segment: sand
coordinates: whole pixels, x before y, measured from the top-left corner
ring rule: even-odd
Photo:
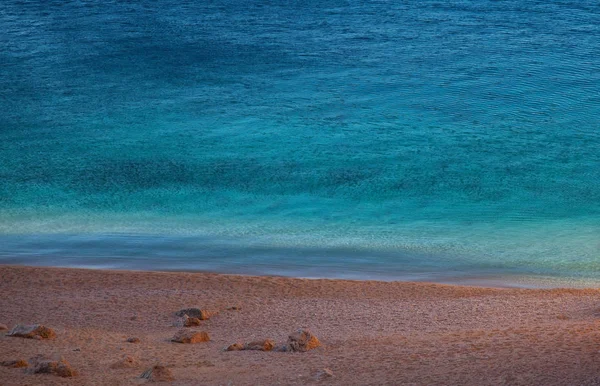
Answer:
[[[7,331],[0,331],[0,361],[30,358],[40,354],[63,357],[79,374],[72,379],[46,374],[31,374],[27,369],[0,367],[0,385],[136,385],[148,383],[140,374],[158,363],[170,369],[176,385],[289,385],[314,384],[371,385],[600,385],[600,289],[532,289],[486,288],[421,283],[298,279],[210,274],[88,270],[38,267],[0,266],[0,322],[11,328],[19,323],[41,323],[56,330],[57,336],[54,340],[36,340],[5,336]],[[271,339],[278,343],[285,343],[289,335],[300,328],[309,328],[320,340],[323,346],[307,352],[223,351],[232,343]],[[176,344],[170,340],[179,329],[175,311],[193,306],[220,312],[193,329],[207,332],[212,340],[195,344]],[[125,342],[130,337],[140,338],[139,344]],[[128,365],[113,366],[118,360]],[[238,305],[241,310],[227,310]]]

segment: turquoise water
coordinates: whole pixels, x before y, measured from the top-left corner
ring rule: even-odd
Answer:
[[[72,2],[4,0],[0,10],[0,262],[120,268],[173,269],[336,277],[441,280],[450,277],[506,277],[528,275],[568,279],[600,280],[600,5],[595,1],[324,1],[192,1]]]

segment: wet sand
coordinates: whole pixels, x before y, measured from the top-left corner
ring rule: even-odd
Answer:
[[[65,378],[44,374],[30,374],[26,369],[0,368],[0,385],[135,385],[147,383],[139,376],[153,364],[160,363],[172,370],[175,385],[337,384],[344,385],[600,385],[600,289],[527,289],[471,287],[423,283],[300,279],[172,272],[107,271],[38,267],[0,266],[0,323],[8,325],[41,323],[56,330],[57,338],[52,340],[33,340],[6,336],[6,331],[0,331],[0,361],[30,358],[39,354],[64,357],[79,373],[77,377]],[[235,342],[269,338],[284,344],[289,334],[300,328],[308,328],[322,341],[322,347],[303,353],[247,351],[225,352],[223,348]],[[212,341],[196,344],[177,344],[169,340],[178,330],[175,311],[194,306],[220,312],[194,329],[209,332]],[[139,367],[115,369],[110,366],[127,355],[139,361]],[[334,377],[318,376],[324,368],[330,369]],[[140,343],[126,343],[128,337],[139,337]],[[233,306],[240,306],[241,310],[227,310]]]

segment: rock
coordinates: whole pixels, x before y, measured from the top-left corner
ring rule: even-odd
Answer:
[[[227,310],[234,311],[239,311],[241,310],[241,306],[231,306],[227,308]]]
[[[184,315],[184,319],[183,326],[187,327],[200,326],[201,322],[201,320],[197,318],[193,317],[189,317],[186,313],[186,315]]]
[[[248,343],[244,345],[244,350],[250,350],[267,351],[271,351],[275,347],[275,343],[273,340],[269,339],[265,339],[263,340],[255,341]]]
[[[275,346],[275,342],[270,339],[266,339],[260,340],[244,344],[240,342],[237,342],[227,347],[224,351],[235,351],[248,350],[267,351],[271,351]]]
[[[316,375],[315,378],[318,380],[325,380],[334,377],[334,373],[330,369],[326,368],[322,368],[324,369],[319,370]]]
[[[139,377],[147,379],[151,382],[169,382],[174,380],[173,374],[172,374],[171,370],[164,366],[158,364],[147,370]]]
[[[126,342],[133,343],[139,343],[140,341],[140,339],[136,337],[131,337],[127,339]]]
[[[209,334],[205,332],[201,332],[186,330],[179,330],[175,335],[171,340],[171,341],[179,343],[195,343],[206,342],[210,340]]]
[[[46,327],[42,325],[17,325],[11,330],[7,334],[7,336],[20,337],[32,339],[52,339],[56,337],[56,333],[53,329]]]
[[[0,365],[5,367],[18,368],[28,367],[28,363],[24,360],[22,359],[18,359],[16,360],[12,360],[4,361],[0,362]]]
[[[305,352],[318,347],[321,346],[320,341],[309,330],[305,329],[300,329],[289,336],[287,344],[278,350],[284,351],[301,352]]]
[[[206,360],[203,361],[201,361],[196,364],[197,367],[213,367],[216,365],[210,361]]]
[[[1,324],[0,322],[0,331],[8,330],[8,328],[5,324]]]
[[[176,313],[177,316],[182,317],[185,315],[192,318],[197,318],[200,320],[206,320],[210,318],[215,313],[212,313],[206,310],[204,310],[197,308],[188,308],[180,310]]]
[[[232,344],[225,349],[225,351],[240,351],[245,349],[245,345],[243,343],[237,342],[233,344]]]
[[[112,364],[110,367],[113,368],[117,369],[121,368],[135,368],[140,366],[141,365],[139,361],[135,358],[130,356],[125,356],[120,360]]]
[[[30,362],[33,366],[32,373],[37,374],[52,374],[63,377],[72,377],[77,375],[77,373],[64,358],[60,358],[57,360],[53,360],[45,356],[41,355],[30,359]]]

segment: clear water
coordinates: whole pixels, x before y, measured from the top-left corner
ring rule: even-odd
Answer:
[[[230,272],[386,279],[538,275],[558,278],[600,280],[600,5],[596,0],[530,1],[250,1],[29,1],[0,1],[0,262],[78,266],[212,270]]]

